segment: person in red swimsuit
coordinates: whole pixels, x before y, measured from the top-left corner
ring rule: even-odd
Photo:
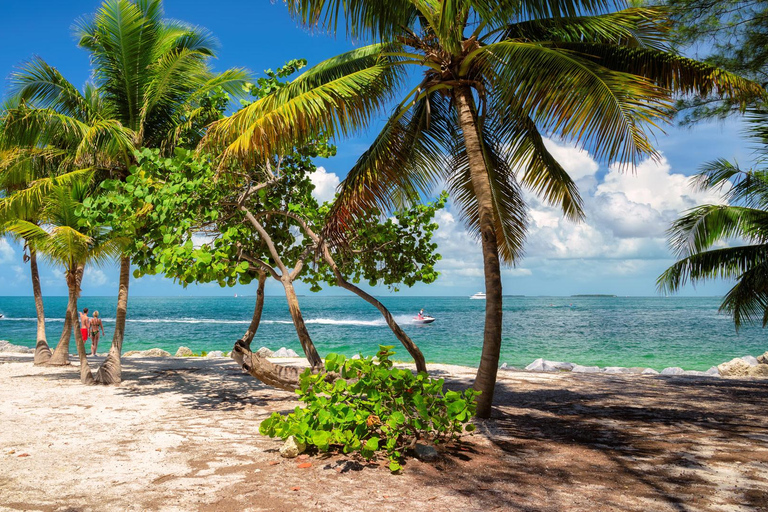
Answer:
[[[84,308],[82,313],[80,313],[80,327],[83,341],[88,340],[89,334],[90,320],[87,315],[88,311],[88,308]]]

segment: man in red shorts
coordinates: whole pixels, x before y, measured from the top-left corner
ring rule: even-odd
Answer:
[[[81,330],[82,338],[84,342],[88,339],[89,334],[90,320],[87,315],[88,311],[88,308],[84,308],[82,313],[79,314],[80,320],[80,326]]]

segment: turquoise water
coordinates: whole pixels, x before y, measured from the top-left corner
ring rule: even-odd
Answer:
[[[501,362],[520,367],[539,357],[588,365],[611,366],[640,366],[658,369],[671,366],[703,370],[737,356],[763,354],[768,348],[765,330],[751,325],[736,333],[731,319],[717,313],[720,298],[654,297],[591,298],[587,297],[507,297],[504,303],[504,335]],[[195,351],[228,350],[249,325],[255,297],[198,297],[188,298],[132,297],[129,304],[125,351],[159,347],[174,353],[181,344]],[[485,301],[456,297],[389,297],[381,299],[424,353],[427,361],[477,366],[480,358]],[[308,328],[321,355],[331,352],[373,354],[379,344],[395,344],[400,358],[408,358],[376,309],[356,297],[300,296],[301,306]],[[0,338],[19,345],[33,347],[36,325],[34,303],[32,297],[0,297]],[[267,297],[260,327],[253,346],[275,349],[285,346],[302,353],[283,297]],[[99,348],[105,350],[111,338],[116,301],[115,297],[82,297],[78,306],[100,311],[107,333]],[[57,341],[63,325],[67,297],[47,297],[45,301],[48,339]],[[438,319],[432,325],[415,325],[410,319],[421,307]]]

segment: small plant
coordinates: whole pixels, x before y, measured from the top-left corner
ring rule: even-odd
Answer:
[[[338,354],[329,354],[325,361],[326,372],[314,374],[307,368],[300,376],[299,400],[307,406],[285,416],[275,413],[261,423],[260,434],[285,439],[292,435],[300,442],[324,452],[338,448],[344,453],[358,452],[367,459],[373,458],[378,451],[385,451],[390,461],[389,467],[392,472],[400,470],[405,450],[414,445],[417,439],[423,439],[436,443],[455,439],[463,432],[472,432],[475,427],[469,421],[475,413],[475,398],[479,393],[471,389],[462,392],[444,391],[444,379],[432,379],[424,372],[414,375],[411,371],[394,368],[390,358],[394,353],[391,346],[381,346],[377,356],[354,360]]]

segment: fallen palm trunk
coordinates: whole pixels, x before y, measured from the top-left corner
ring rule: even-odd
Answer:
[[[232,358],[248,373],[255,378],[270,386],[289,391],[294,391],[299,388],[300,376],[307,368],[301,367],[294,367],[279,365],[271,362],[265,357],[251,351],[242,340],[238,340],[235,344],[232,351]],[[325,380],[334,381],[341,378],[337,373],[329,372]],[[323,366],[313,368],[313,374],[323,370]]]

